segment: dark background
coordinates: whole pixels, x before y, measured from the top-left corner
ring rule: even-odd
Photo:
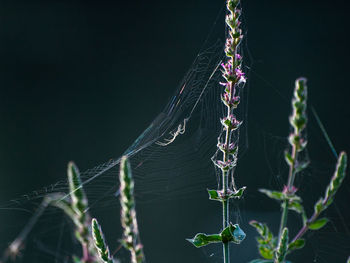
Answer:
[[[224,27],[215,27],[222,19],[223,1],[101,1],[0,1],[0,200],[4,202],[8,200],[63,179],[67,162],[73,160],[84,170],[121,155],[161,110],[198,53],[210,30],[214,26],[211,38],[224,38]],[[350,118],[348,77],[349,73],[349,5],[344,1],[270,1],[252,0],[243,2],[244,14],[244,28],[248,34],[245,43],[245,54],[249,76],[248,150],[240,163],[240,169],[251,176],[243,183],[251,186],[251,198],[256,198],[255,188],[266,187],[266,177],[279,168],[274,163],[273,143],[285,137],[288,133],[287,117],[290,111],[290,99],[295,78],[302,76],[308,77],[310,103],[315,107],[337,151],[349,150]],[[317,124],[311,121],[308,132],[314,139],[310,141],[310,158],[318,164],[333,167],[335,160]],[[341,217],[335,220],[350,221],[346,200],[349,200],[348,179],[346,188],[339,194]],[[257,211],[279,211],[275,203],[262,207],[260,202],[252,202],[248,208]],[[2,245],[9,241],[0,239]],[[185,253],[181,258],[187,263]]]

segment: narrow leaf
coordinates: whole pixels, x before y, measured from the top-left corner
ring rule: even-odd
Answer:
[[[276,253],[275,263],[280,263],[284,262],[284,260],[288,250],[288,228],[284,228],[282,234],[281,238],[280,239]]]
[[[269,229],[267,225],[265,223],[261,223],[257,221],[253,220],[249,222],[250,225],[254,227],[263,239],[265,241],[269,241],[273,238],[273,234],[272,233]]]
[[[327,188],[324,200],[327,200],[326,204],[324,209],[328,207],[332,202],[335,195],[337,191],[341,185],[346,175],[347,160],[347,156],[345,152],[341,152],[338,159],[334,175],[331,179],[330,183]]]
[[[95,218],[93,218],[92,221],[92,233],[94,241],[95,246],[98,252],[100,258],[102,262],[109,263],[113,263],[113,261],[110,255],[110,253],[105,241],[104,236],[102,230],[100,226]]]
[[[216,234],[212,235],[207,235],[203,233],[197,233],[193,239],[185,239],[188,241],[198,248],[204,246],[205,246],[211,243],[215,243],[222,242],[221,235]]]
[[[321,200],[320,198],[314,206],[314,210],[316,214],[319,214],[325,209],[323,205],[323,200],[321,197]]]
[[[295,173],[298,173],[303,170],[307,168],[310,162],[304,162],[302,163],[298,163],[298,164],[295,169]]]
[[[305,240],[303,239],[299,239],[295,241],[290,243],[288,246],[288,250],[289,252],[294,250],[303,248],[305,244]]]
[[[265,189],[259,189],[260,192],[265,194],[266,195],[270,198],[282,201],[286,199],[286,195],[282,192],[277,191],[273,191]]]
[[[320,229],[326,225],[329,220],[326,218],[323,218],[319,219],[309,224],[308,228],[312,230],[316,230]]]
[[[289,203],[288,208],[289,209],[294,211],[300,214],[302,214],[304,212],[304,208],[303,207],[300,203],[301,202],[295,201],[293,201]]]
[[[242,196],[246,188],[245,186],[241,188],[234,192],[233,192],[229,195],[229,199],[230,198],[240,199]]]
[[[260,259],[256,259],[249,262],[250,263],[273,263],[273,260],[266,260]]]
[[[288,151],[285,151],[285,159],[287,163],[289,166],[293,164],[294,161],[291,155]]]

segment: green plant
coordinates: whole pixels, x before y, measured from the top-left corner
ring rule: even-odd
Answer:
[[[120,180],[120,192],[121,214],[121,221],[124,231],[122,243],[126,249],[130,250],[131,256],[131,263],[140,263],[144,261],[143,247],[140,240],[136,215],[134,196],[134,182],[133,182],[131,170],[129,162],[126,156],[121,158],[119,178]]]
[[[132,178],[132,174],[129,161],[126,156],[122,156],[120,163],[120,170],[119,174],[120,186],[121,221],[123,229],[123,238],[121,241],[123,246],[130,252],[131,256],[131,263],[142,263],[145,259],[143,251],[143,246],[140,241],[136,216],[135,204],[134,197],[134,182]],[[104,239],[103,233],[101,228],[96,219],[92,219],[92,225],[94,242],[99,254],[99,258],[106,263],[114,263],[113,259],[110,255],[109,250]]]
[[[74,224],[75,230],[75,236],[80,243],[82,248],[82,257],[73,256],[74,263],[100,263],[98,262],[112,263],[118,261],[112,257],[106,244],[102,230],[96,219],[92,219],[88,211],[89,206],[87,197],[85,193],[78,168],[72,161],[68,165],[67,175],[68,173],[69,194],[57,193],[47,195],[42,202],[37,211],[15,240],[13,241],[5,252],[0,262],[6,262],[9,258],[14,259],[19,253],[28,234],[44,211],[49,205],[57,207],[63,210],[67,216],[71,219]],[[142,263],[144,259],[143,249],[139,239],[133,190],[134,184],[129,163],[126,157],[122,157],[119,176],[120,182],[121,221],[124,231],[124,235],[122,243],[131,253],[132,263]]]
[[[326,217],[318,219],[321,213],[325,211],[333,201],[336,193],[343,181],[346,175],[347,157],[346,152],[340,152],[334,174],[325,192],[325,196],[317,201],[314,207],[314,212],[312,216],[308,218],[302,204],[302,198],[296,195],[297,189],[294,185],[294,181],[297,174],[306,169],[309,163],[302,160],[299,155],[306,147],[307,143],[307,139],[304,132],[306,127],[307,121],[306,109],[307,107],[307,92],[306,79],[300,78],[296,80],[293,100],[292,105],[293,112],[289,119],[289,121],[293,129],[288,141],[291,146],[291,152],[285,151],[285,159],[289,167],[288,182],[282,191],[274,191],[263,189],[259,190],[270,198],[277,200],[281,203],[282,213],[280,223],[280,229],[277,237],[274,236],[265,223],[260,223],[254,220],[249,223],[256,228],[260,236],[257,238],[259,254],[265,259],[259,259],[251,261],[251,263],[268,262],[280,263],[284,262],[287,255],[297,249],[301,249],[304,245],[306,241],[301,237],[309,230],[318,230],[327,224],[328,220]],[[302,227],[295,237],[289,242],[287,223],[289,209],[299,213],[303,223]]]
[[[242,64],[242,57],[238,52],[241,41],[243,37],[242,31],[240,28],[240,17],[241,11],[239,8],[240,4],[240,0],[227,0],[227,9],[229,13],[226,17],[226,23],[228,27],[228,37],[226,41],[225,52],[227,59],[226,63],[222,63],[222,75],[225,80],[221,85],[224,86],[224,93],[221,98],[223,103],[227,109],[227,115],[221,121],[223,129],[223,138],[219,137],[217,146],[218,151],[222,153],[222,160],[213,160],[214,164],[220,169],[222,180],[222,190],[208,190],[209,195],[209,199],[221,202],[223,207],[222,211],[223,217],[222,230],[220,234],[208,235],[201,233],[197,234],[193,239],[188,239],[194,246],[199,247],[207,245],[211,243],[223,243],[223,248],[224,262],[227,263],[230,261],[229,249],[229,243],[232,242],[238,244],[245,238],[245,234],[238,224],[233,225],[230,221],[229,216],[229,200],[232,198],[240,199],[243,194],[245,187],[237,189],[234,183],[232,189],[229,185],[229,179],[232,175],[233,180],[233,169],[236,165],[238,152],[238,139],[233,141],[233,135],[237,132],[241,125],[242,121],[237,120],[234,111],[238,106],[240,100],[238,88],[242,88],[246,80],[241,68]]]
[[[108,246],[106,244],[102,230],[98,222],[94,217],[92,220],[92,233],[94,241],[96,248],[97,249],[99,254],[99,258],[105,263],[113,263],[114,261],[110,254]]]

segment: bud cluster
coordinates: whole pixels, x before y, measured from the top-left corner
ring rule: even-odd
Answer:
[[[292,103],[293,112],[289,119],[289,121],[294,130],[294,131],[289,137],[289,143],[293,146],[295,146],[297,151],[299,152],[305,149],[307,142],[302,136],[302,131],[306,128],[307,120],[306,109],[307,105],[306,101],[307,99],[307,95],[306,78],[300,78],[296,80],[294,93],[294,97]]]
[[[144,257],[142,244],[139,241],[138,225],[137,225],[135,205],[134,198],[134,183],[132,178],[130,165],[128,159],[124,156],[121,161],[120,168],[120,192],[121,214],[121,222],[124,230],[123,245],[130,251],[131,255],[131,263],[140,263],[144,261]]]
[[[226,16],[226,23],[228,27],[228,37],[225,46],[225,52],[227,59],[226,63],[222,63],[222,75],[225,81],[220,83],[224,88],[224,92],[221,96],[221,100],[227,108],[227,116],[221,119],[221,123],[226,133],[225,140],[224,142],[219,142],[217,146],[219,150],[223,153],[224,157],[222,161],[214,161],[215,165],[226,172],[236,166],[237,158],[237,150],[238,148],[236,144],[231,142],[231,137],[233,132],[239,129],[242,123],[242,121],[237,120],[235,115],[233,114],[233,110],[237,108],[240,102],[240,97],[237,89],[238,85],[243,85],[246,81],[245,75],[242,69],[242,57],[238,52],[239,46],[243,36],[240,26],[241,22],[239,20],[242,11],[239,9],[240,1],[238,0],[227,0],[227,7],[228,13]]]
[[[95,246],[98,252],[100,258],[102,262],[107,263],[112,263],[114,262],[110,254],[108,246],[106,244],[105,240],[101,227],[96,219],[94,218],[92,221],[91,225],[92,229],[92,233],[94,241]]]

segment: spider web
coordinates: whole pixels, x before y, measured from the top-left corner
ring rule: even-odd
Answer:
[[[217,173],[210,158],[217,152],[216,145],[221,128],[220,119],[224,114],[224,108],[220,99],[222,89],[218,83],[221,78],[220,66],[223,58],[223,42],[217,41],[214,45],[203,48],[196,58],[191,67],[163,110],[125,152],[131,162],[135,184],[135,193],[139,222],[148,262],[157,262],[185,244],[187,249],[194,249],[184,239],[193,236],[198,229],[189,227],[198,221],[196,213],[208,213],[206,188],[216,188],[219,183]],[[9,209],[20,214],[24,212],[27,216],[21,216],[21,226],[32,216],[39,220],[28,227],[31,231],[25,242],[26,248],[17,262],[70,262],[73,254],[79,254],[80,249],[72,232],[72,223],[57,209],[47,206],[45,212],[40,202],[48,193],[63,192],[69,194],[66,179],[49,186],[2,205],[2,209]],[[118,173],[120,158],[116,158],[81,173],[84,188],[89,200],[89,212],[101,221],[109,243],[117,245],[122,233],[119,222]],[[117,249],[116,257],[122,260],[128,257],[125,252],[110,245],[112,251]],[[242,120],[245,116],[245,106],[243,102],[241,108],[237,114]],[[162,236],[172,236],[164,249]],[[181,256],[173,258],[167,262],[182,261]],[[246,145],[241,143],[240,148],[242,154],[246,149]],[[246,132],[246,125],[242,125],[242,133]],[[197,251],[201,256],[206,251]],[[14,226],[12,233],[19,229]],[[219,219],[217,226],[221,225]]]
[[[216,154],[216,143],[221,131],[220,119],[224,114],[224,109],[220,100],[222,90],[218,84],[221,77],[219,66],[223,57],[223,43],[219,41],[209,47],[206,43],[165,107],[145,130],[124,153],[130,157],[135,183],[135,193],[141,238],[144,244],[147,262],[199,262],[222,262],[221,245],[215,245],[200,249],[194,248],[184,240],[198,232],[215,233],[221,229],[221,207],[217,203],[208,200],[206,188],[216,188],[220,183],[220,178],[211,161],[211,157]],[[254,135],[249,138],[255,138],[253,151],[248,152],[248,118],[247,112],[248,98],[246,89],[241,92],[242,102],[239,108],[238,118],[244,121],[240,134],[240,147],[238,167],[236,173],[236,182],[239,186],[248,185],[248,190],[245,199],[238,203],[232,203],[230,211],[233,222],[239,222],[247,234],[247,239],[239,246],[231,246],[231,253],[236,262],[245,262],[258,257],[255,240],[256,234],[247,222],[252,219],[256,219],[268,222],[274,232],[278,229],[280,215],[278,206],[256,192],[257,188],[281,189],[285,181],[286,167],[283,160],[283,153],[287,145],[285,135],[277,135],[259,122],[259,115],[249,117],[249,123],[254,125]],[[83,184],[89,200],[89,212],[100,221],[111,250],[123,262],[127,262],[128,258],[127,252],[119,248],[119,239],[122,234],[119,217],[118,182],[118,169],[120,158],[115,158],[81,173]],[[75,239],[70,220],[57,208],[47,207],[27,238],[22,255],[16,262],[70,262],[73,254],[80,255],[80,248]],[[294,262],[344,262],[350,250],[349,216],[345,214],[347,198],[350,192],[349,186],[346,182],[334,205],[326,213],[332,222],[325,229],[308,235],[307,247],[290,258]],[[0,209],[9,209],[16,213],[20,219],[20,223],[16,222],[9,226],[5,240],[11,240],[26,223],[31,216],[35,215],[43,197],[49,193],[60,192],[68,193],[67,182],[63,179],[57,183],[2,205]],[[305,207],[312,208],[315,201],[322,195],[334,168],[333,162],[314,161],[307,153],[304,158],[313,160],[311,168],[297,181],[297,185],[303,191]],[[298,227],[297,217],[292,214],[290,222],[292,231],[296,231]],[[254,160],[254,166],[260,167],[261,174],[254,173],[250,160]],[[316,124],[311,124],[313,136],[318,129]],[[323,143],[321,138],[316,138],[314,144]],[[283,102],[290,108],[289,97]],[[1,246],[6,248],[7,242],[2,241]]]

